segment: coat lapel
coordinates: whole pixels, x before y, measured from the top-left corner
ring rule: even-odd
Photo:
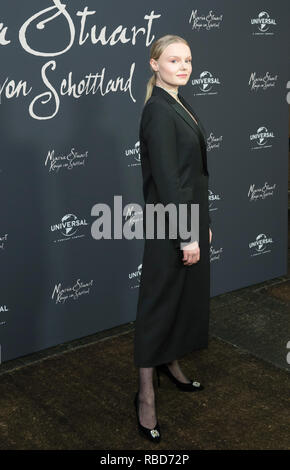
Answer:
[[[200,138],[199,133],[199,129],[195,122],[194,121],[188,113],[175,99],[175,103],[172,103],[172,106],[175,110],[186,122],[197,134]],[[194,113],[193,116],[195,117]]]
[[[178,96],[183,105],[187,108],[190,113],[194,116],[198,123],[198,126],[185,109],[165,90],[157,86],[153,87],[152,95],[158,95],[163,97],[173,108],[184,120],[192,129],[197,135],[199,139],[201,147],[202,152],[203,164],[205,172],[208,176],[207,161],[207,156],[205,131],[199,119],[196,115],[191,107],[184,99],[179,93]]]
[[[178,96],[183,105],[188,109],[198,122],[198,125],[195,124],[193,120],[184,109],[180,106],[178,102],[175,103],[181,108],[184,115],[184,119],[196,130],[199,136],[202,153],[202,154],[204,169],[207,175],[208,175],[207,161],[207,152],[206,135],[205,130],[203,126],[191,107],[184,99],[179,93]]]
[[[202,133],[204,139],[205,138],[206,140],[206,134],[205,129],[195,112],[193,110],[191,106],[185,100],[182,95],[178,94],[178,97],[184,106],[188,109],[190,113],[194,116],[198,123],[198,126],[196,126],[195,122],[194,124],[201,133]],[[192,121],[194,122],[190,116],[189,117],[190,121]],[[188,114],[187,112],[186,114]]]

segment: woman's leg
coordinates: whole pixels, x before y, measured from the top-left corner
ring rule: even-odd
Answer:
[[[167,365],[170,371],[174,376],[175,378],[181,382],[186,383],[190,383],[191,381],[185,376],[180,368],[180,367],[177,360],[175,360],[173,361],[167,364]]]
[[[156,426],[157,420],[155,409],[155,396],[153,382],[153,367],[149,368],[139,368],[139,419],[142,426],[152,429]]]

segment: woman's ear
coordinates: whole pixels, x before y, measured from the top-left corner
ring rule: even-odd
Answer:
[[[152,58],[151,58],[149,62],[151,67],[155,72],[158,71],[158,65],[156,60]]]

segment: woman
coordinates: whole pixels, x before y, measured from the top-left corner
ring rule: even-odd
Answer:
[[[153,370],[155,366],[160,386],[159,372],[165,373],[181,391],[197,391],[205,388],[197,381],[189,380],[180,369],[177,359],[194,350],[208,347],[208,331],[210,288],[210,274],[209,247],[212,235],[209,227],[210,221],[208,206],[208,178],[205,131],[200,121],[190,106],[178,92],[179,86],[186,85],[192,72],[190,48],[186,40],[178,36],[166,35],[153,43],[151,48],[150,63],[153,74],[148,83],[145,104],[142,114],[140,126],[140,146],[143,182],[143,191],[145,204],[186,204],[188,209],[193,204],[199,204],[199,241],[188,239],[180,246],[181,239],[178,235],[174,240],[166,235],[165,239],[153,239],[145,238],[144,250],[135,328],[134,349],[134,361],[139,370],[139,389],[134,399],[138,426],[141,433],[153,442],[160,442],[161,434],[155,410],[155,396],[153,382]],[[144,227],[146,232],[146,218],[144,218]]]

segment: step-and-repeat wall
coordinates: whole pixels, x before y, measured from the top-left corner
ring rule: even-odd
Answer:
[[[114,231],[115,223],[129,233],[140,233],[143,206],[142,179],[138,137],[139,121],[144,101],[146,83],[150,76],[149,52],[152,41],[166,34],[179,34],[190,43],[193,60],[193,70],[189,83],[180,91],[193,106],[206,128],[209,174],[209,201],[213,235],[211,250],[211,296],[284,275],[287,271],[288,105],[286,99],[288,74],[289,7],[285,1],[182,0],[176,1],[149,0],[145,2],[132,1],[60,0],[2,0],[0,10],[0,133],[0,352],[4,361],[135,320],[144,239],[124,239],[120,230]],[[112,238],[96,239],[102,214],[104,232]]]

